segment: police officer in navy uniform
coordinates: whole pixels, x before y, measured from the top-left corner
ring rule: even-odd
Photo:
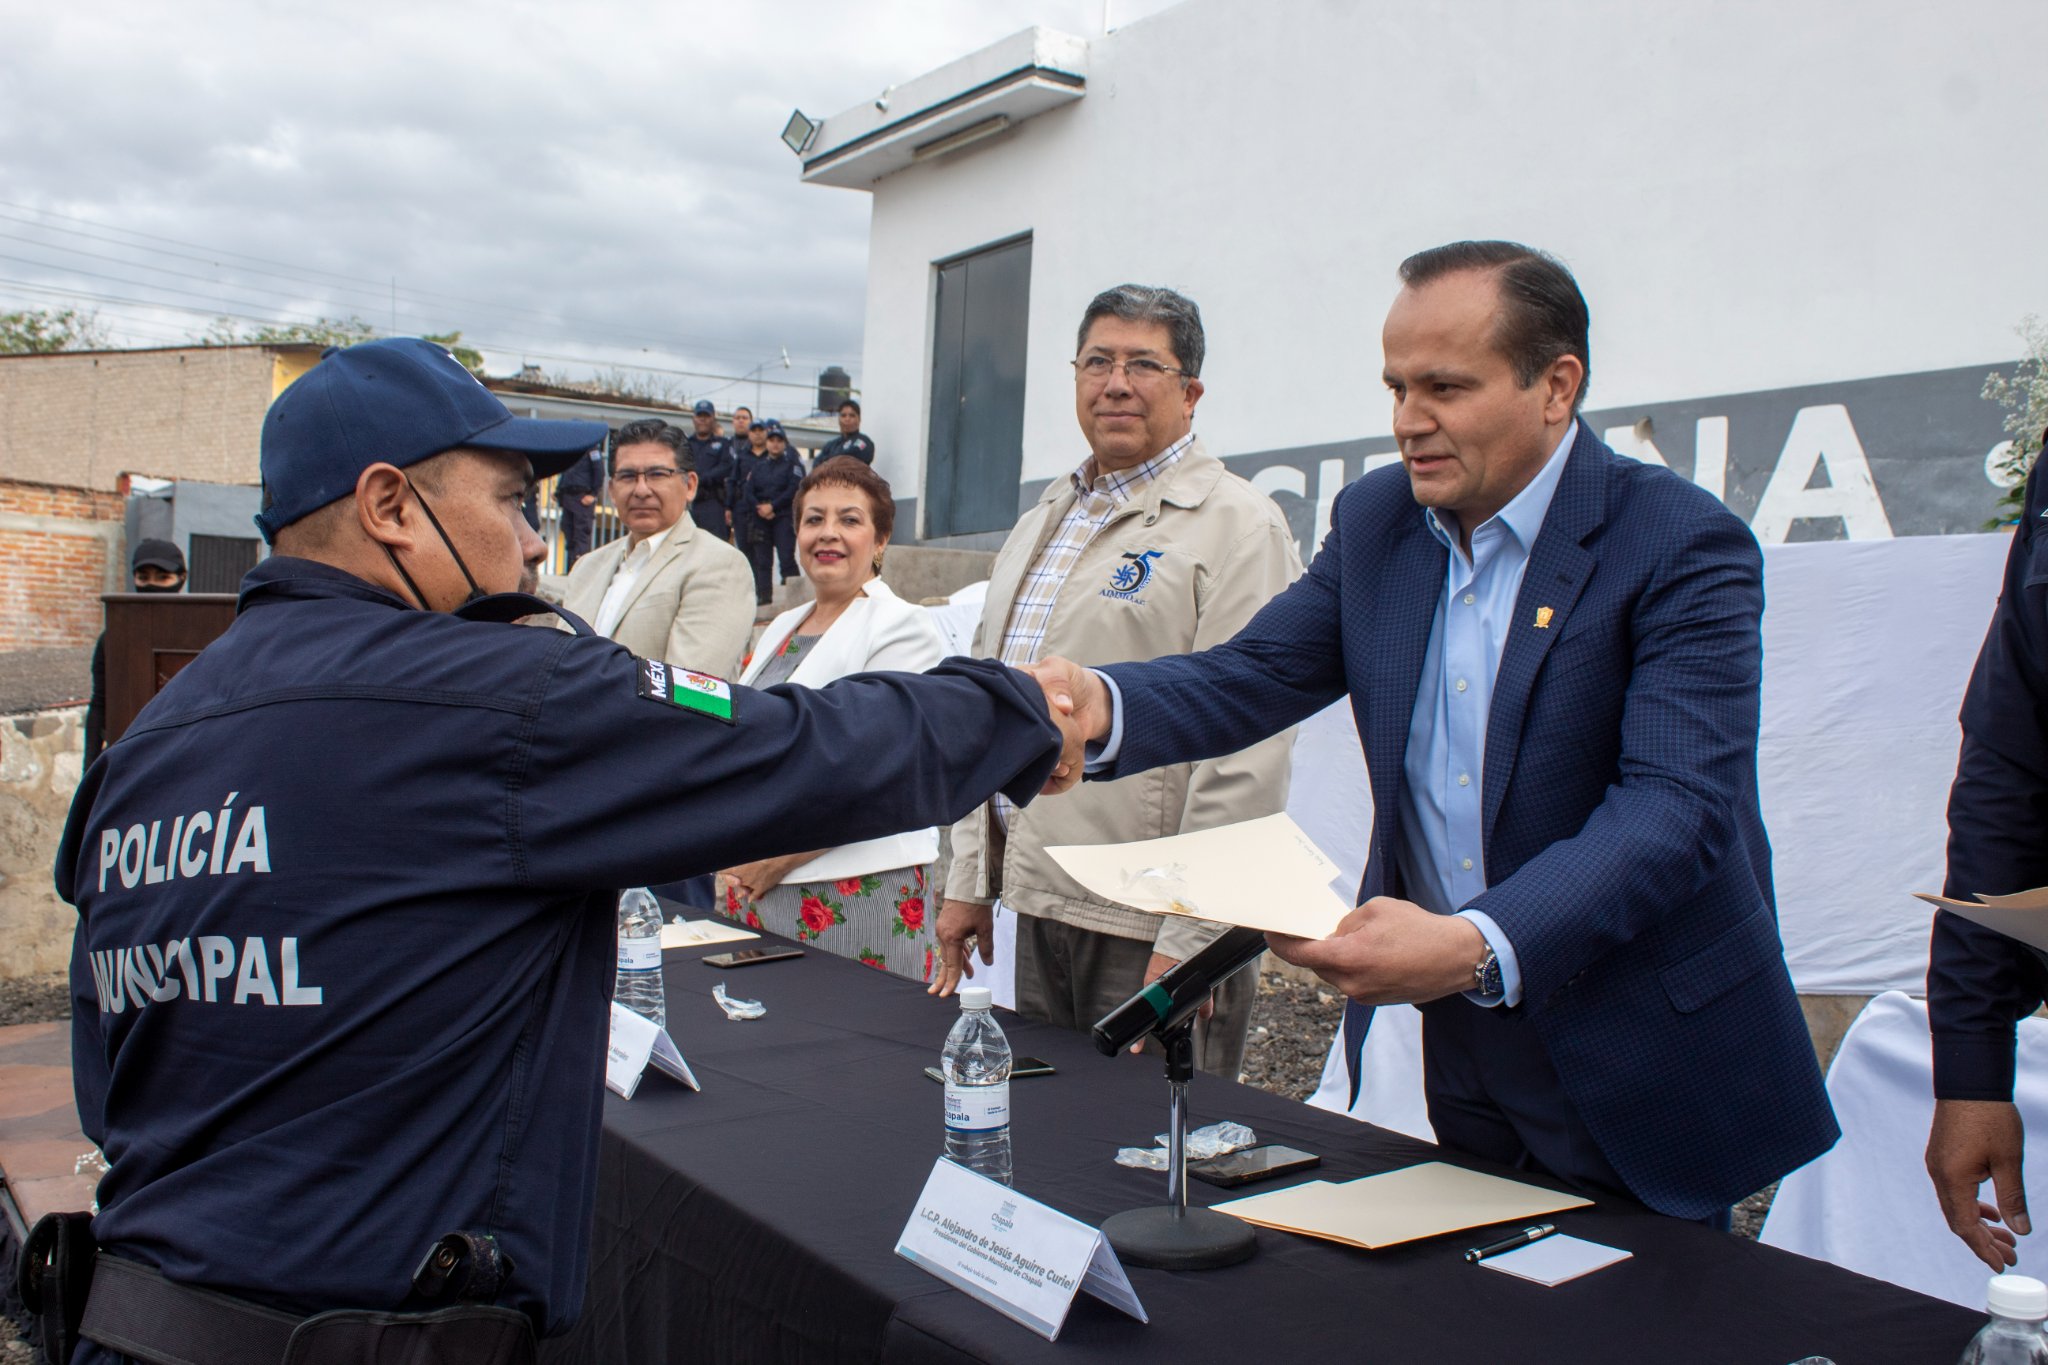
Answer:
[[[2048,962],[2033,948],[1943,910],[1935,912],[1927,984],[1935,1109],[1925,1161],[1950,1229],[1989,1267],[2002,1272],[2017,1263],[2014,1236],[2030,1232],[2022,1169],[2024,1131],[2014,1099],[2017,1022],[2035,1012],[2048,996]],[[2020,892],[2048,885],[2048,616],[2048,487],[2037,463],[2029,476],[2023,514],[2015,528],[2003,588],[1963,700],[1961,752],[1950,799],[1946,894],[1959,899]],[[1988,1181],[1995,1202],[1979,1202]]]
[[[958,818],[1000,788],[1019,801],[1078,779],[1080,748],[1027,673],[956,659],[924,675],[878,674],[811,688],[741,689],[638,658],[571,618],[572,632],[510,623],[552,609],[526,594],[544,549],[519,512],[527,484],[577,461],[602,433],[594,423],[518,420],[441,348],[414,338],[336,349],[274,401],[262,428],[263,532],[277,551],[246,576],[234,625],[166,686],[81,781],[58,856],[57,888],[80,912],[72,969],[75,1088],[81,1124],[110,1160],[92,1227],[100,1245],[77,1359],[280,1360],[291,1333],[330,1344],[295,1361],[363,1361],[404,1333],[409,1360],[518,1361],[577,1316],[585,1287],[619,888],[671,880],[817,843],[851,842]],[[334,1310],[408,1314],[446,1312],[375,1324]],[[918,733],[959,737],[941,749],[911,742]]]
[[[556,491],[562,537],[566,555],[564,572],[592,548],[596,507],[603,494],[606,481],[604,439],[607,433],[600,426],[598,443],[582,459],[571,461],[557,480]]]
[[[699,400],[693,407],[693,431],[687,438],[699,479],[697,496],[691,505],[690,513],[697,526],[719,540],[731,541],[731,482],[736,470],[736,454],[728,438],[719,432],[715,406],[708,400]]]
[[[860,403],[848,396],[838,405],[837,414],[840,435],[825,445],[813,462],[813,468],[838,455],[850,456],[872,466],[875,458],[874,444],[860,429],[862,415]]]
[[[800,460],[789,453],[786,434],[778,420],[771,418],[758,425],[765,431],[764,449],[743,457],[741,483],[732,508],[736,544],[745,550],[753,564],[758,605],[771,602],[774,560],[780,556],[783,582],[792,580],[800,573],[795,556],[793,502],[796,489],[805,476]]]

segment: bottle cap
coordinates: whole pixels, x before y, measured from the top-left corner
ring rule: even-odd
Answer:
[[[2048,1285],[2033,1277],[2015,1274],[2003,1274],[1990,1277],[1987,1295],[1988,1310],[1993,1316],[2011,1319],[2038,1321],[2048,1317]]]
[[[992,1003],[992,992],[990,988],[977,986],[963,986],[958,992],[961,1011],[990,1009]]]

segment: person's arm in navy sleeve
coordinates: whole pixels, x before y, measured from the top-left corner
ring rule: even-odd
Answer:
[[[570,886],[655,884],[805,849],[836,846],[930,825],[950,824],[999,790],[1022,804],[1037,794],[1061,756],[1061,741],[1036,681],[989,661],[949,660],[927,674],[861,674],[821,687],[733,688],[734,725],[638,695],[637,661],[607,640],[564,640],[535,716],[510,819],[514,861],[528,884]]]
[[[74,1097],[82,1131],[96,1146],[103,1143],[105,1096],[110,1074],[97,998],[86,953],[87,937],[82,919],[75,934],[69,969],[69,987],[71,998],[72,1074]],[[80,784],[59,843],[52,877],[57,894],[68,904],[76,905],[81,857],[89,836],[82,816],[92,809],[94,795],[105,773],[88,769]]]
[[[84,721],[83,762],[89,766],[105,748],[105,703],[106,693],[104,648],[105,636],[103,632],[96,640],[90,662],[90,698]]]
[[[2012,1236],[2029,1231],[2022,1164],[2024,1129],[2013,1099],[2017,1021],[2039,1008],[2048,989],[2048,970],[2030,948],[1941,910],[1934,917],[1927,984],[1936,1108],[1925,1160],[1950,1229],[1996,1271],[2016,1263]],[[2048,884],[2048,653],[2048,548],[2038,528],[2048,497],[2036,466],[2010,550],[2002,591],[1961,708],[1962,744],[1949,806],[1947,894],[1957,898],[2009,893]],[[1985,1181],[1994,1183],[1997,1217],[1985,1218],[1978,1196]]]
[[[795,455],[793,449],[785,458],[784,478],[776,495],[769,500],[777,517],[790,515],[796,490],[804,476],[800,456]]]
[[[2032,475],[2023,516],[2013,538],[2001,594],[1961,707],[1962,744],[1950,801],[1946,894],[1959,898],[2010,893],[2048,884],[2048,662],[2048,550],[2036,526],[2048,503],[2048,483]],[[2041,960],[2022,944],[1946,912],[1935,913],[1927,987],[1934,1050],[1934,1087],[1937,1098],[2008,1101],[2013,1095],[2016,1022],[2041,1006],[2048,981]]]

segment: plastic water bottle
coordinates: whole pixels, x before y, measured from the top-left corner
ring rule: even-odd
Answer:
[[[1992,1319],[1969,1344],[1958,1365],[2048,1365],[2048,1337],[2043,1336],[2043,1320],[2048,1318],[2048,1286],[2035,1278],[2014,1274],[2003,1274],[1990,1277],[1986,1303]]]
[[[969,986],[958,990],[961,1014],[948,1034],[940,1065],[945,1078],[945,1154],[950,1160],[1006,1185],[1013,1183],[1009,1099],[1012,1051],[993,1014],[990,988]]]
[[[619,904],[615,1001],[660,1026],[665,1028],[665,1000],[660,939],[662,917],[656,897],[646,888],[634,888],[621,893]]]

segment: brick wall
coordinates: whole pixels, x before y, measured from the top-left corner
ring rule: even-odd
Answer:
[[[260,422],[279,384],[277,354],[265,347],[217,347],[0,357],[0,476],[20,481],[113,492],[124,473],[242,485],[257,484]]]
[[[118,493],[56,487],[0,479],[0,651],[34,647],[91,644],[103,628],[100,594],[109,588],[109,562],[117,566],[124,551],[122,541],[123,497]]]

